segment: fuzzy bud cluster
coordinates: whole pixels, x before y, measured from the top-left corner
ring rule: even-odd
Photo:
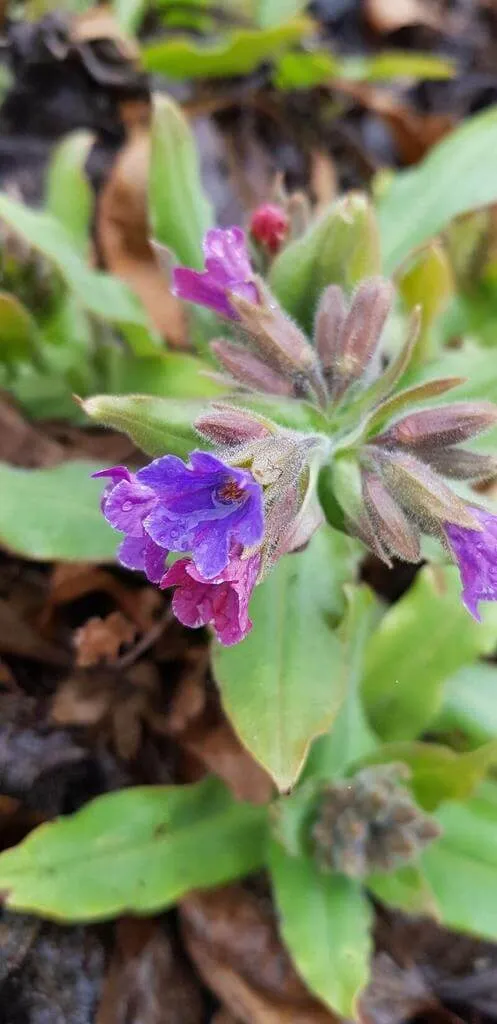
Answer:
[[[364,769],[352,778],[335,783],[325,788],[321,794],[311,832],[312,853],[322,871],[337,871],[353,878],[363,878],[376,871],[390,871],[416,858],[424,847],[441,835],[438,824],[420,810],[409,793],[401,784],[410,774],[404,765],[388,765]]]

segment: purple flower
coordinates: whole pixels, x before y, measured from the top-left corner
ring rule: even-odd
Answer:
[[[224,571],[228,563],[231,544],[236,543],[249,547],[257,545],[262,541],[264,526],[262,488],[247,470],[230,467],[211,454],[199,451],[193,451],[188,466],[180,459],[171,455],[159,458],[137,473],[136,479],[146,494],[153,495],[154,499],[143,523],[146,533],[162,548],[177,551],[190,551],[197,568],[203,579],[212,579]]]
[[[125,536],[118,550],[119,561],[127,568],[144,572],[151,583],[158,583],[163,576],[167,551],[150,538],[144,529],[143,520],[150,513],[157,501],[156,496],[152,489],[139,483],[136,476],[121,465],[92,474],[97,478],[109,478],[109,482],[102,495],[101,508],[106,519],[114,528],[123,532]]]
[[[462,599],[468,611],[478,621],[482,620],[477,607],[481,600],[497,600],[497,516],[479,508],[471,507],[470,511],[482,527],[481,531],[469,529],[445,522],[445,531],[450,548],[458,565],[463,586]]]
[[[167,571],[161,582],[161,588],[176,586],[172,601],[173,612],[184,625],[195,628],[211,624],[220,642],[227,646],[235,644],[243,640],[252,627],[248,614],[248,605],[257,578],[261,556],[257,553],[246,559],[239,558],[240,548],[232,551],[229,565],[213,579],[205,580],[189,558],[180,559]]]
[[[255,304],[259,302],[259,297],[248,255],[243,230],[237,226],[225,229],[216,228],[207,232],[203,244],[205,260],[205,270],[201,272],[187,268],[176,268],[173,272],[173,292],[180,298],[212,309],[220,315],[229,319],[238,319],[238,314],[229,301],[229,291]]]

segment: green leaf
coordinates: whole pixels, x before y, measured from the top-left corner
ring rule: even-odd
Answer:
[[[415,254],[397,280],[399,291],[408,310],[412,311],[416,306],[420,305],[421,315],[420,332],[414,350],[410,365],[412,367],[436,354],[433,342],[432,327],[454,293],[454,279],[446,251],[438,241],[434,241]]]
[[[159,397],[193,399],[202,399],[206,402],[221,395],[226,395],[226,388],[222,387],[206,375],[207,365],[196,357],[186,353],[173,351],[166,351],[161,354],[140,358],[128,355],[124,358],[120,358],[112,372],[112,379],[107,385],[107,390],[115,395],[130,394],[154,395]]]
[[[346,1018],[356,1019],[356,1000],[369,980],[369,967],[372,950],[371,930],[373,918],[372,910],[360,884],[341,875],[321,873],[310,859],[289,856],[275,841],[270,844],[270,867],[276,899],[281,918],[280,925],[283,938],[298,971],[310,989],[334,1012]]]
[[[375,764],[401,762],[409,766],[411,773],[410,784],[417,802],[425,809],[431,812],[441,803],[448,800],[460,800],[471,796],[491,767],[497,764],[497,741],[491,741],[470,752],[459,753],[446,746],[418,741],[388,743],[367,755],[360,763]]]
[[[241,29],[225,34],[220,42],[215,45],[195,42],[186,37],[169,38],[165,41],[151,44],[142,48],[142,59],[145,70],[181,79],[248,75],[268,59],[273,60],[282,51],[301,40],[307,33],[312,24],[307,18],[295,18],[284,24],[265,29]]]
[[[379,218],[384,270],[388,275],[416,248],[432,238],[447,226],[454,217],[497,201],[497,180],[494,170],[494,156],[497,145],[497,110],[493,107],[472,117],[431,150],[426,158],[414,169],[398,173],[379,205]]]
[[[0,362],[15,363],[31,360],[36,353],[36,326],[25,306],[13,295],[5,292],[0,292]]]
[[[375,82],[403,78],[424,79],[448,79],[454,76],[457,69],[454,62],[428,53],[407,51],[384,51],[371,57],[355,56],[342,58],[340,62],[340,77],[351,80]]]
[[[174,454],[185,459],[194,447],[205,447],[194,430],[193,423],[200,413],[205,410],[205,402],[201,400],[172,399],[143,395],[120,396],[100,395],[82,402],[82,406],[87,415],[97,422],[127,434],[135,444],[153,458],[166,454]]]
[[[0,462],[0,490],[2,497],[0,504],[0,544],[23,557],[39,560],[111,561],[115,558],[118,536],[108,525],[100,512],[99,498],[102,488],[101,482],[91,479],[91,474],[102,467],[85,461],[65,463],[54,468],[34,470],[23,470]]]
[[[146,786],[127,789],[97,798],[74,815],[40,826],[20,845],[0,855],[0,887],[6,905],[13,909],[33,912],[56,920],[69,921],[100,920],[123,912],[148,913],[158,911],[172,904],[192,889],[218,885],[243,876],[262,865],[265,842],[265,810],[259,807],[233,801],[225,788],[214,778],[189,786]]]
[[[349,602],[346,614],[338,632],[343,648],[343,662],[346,675],[346,697],[329,732],[316,740],[312,747],[304,771],[304,778],[330,779],[338,775],[343,775],[350,764],[377,749],[378,743],[366,719],[359,689],[362,678],[365,646],[378,614],[378,603],[372,591],[365,586],[347,586],[346,592]]]
[[[367,195],[352,192],[334,203],[329,209],[313,222],[303,236],[286,246],[273,262],[269,276],[269,284],[288,313],[307,331],[311,331],[318,302],[324,288],[331,283],[340,284],[350,292],[363,277],[377,273],[380,267],[379,240],[375,217]]]
[[[225,710],[245,746],[273,777],[278,787],[284,791],[290,788],[301,771],[311,739],[330,728],[344,697],[347,680],[347,667],[344,663],[342,644],[334,628],[344,612],[343,583],[353,575],[355,561],[354,546],[346,536],[323,527],[318,532],[304,552],[283,557],[265,581],[255,590],[250,609],[254,629],[242,643],[234,647],[214,646],[213,663]]]
[[[478,745],[497,738],[497,666],[493,663],[477,663],[465,666],[449,679],[445,685],[443,702],[440,712],[433,727],[437,732],[462,733],[473,743]]]
[[[418,866],[409,864],[403,866],[392,872],[386,873],[378,873],[370,875],[366,881],[366,887],[376,898],[385,903],[411,914],[422,914],[438,918],[438,907],[432,891],[422,871]]]
[[[331,81],[339,75],[342,63],[337,58],[327,51],[307,52],[303,50],[290,51],[281,55],[276,63],[273,78],[274,85],[280,90],[309,89],[324,83]]]
[[[493,940],[497,939],[497,889],[495,882],[497,867],[497,788],[495,783],[486,782],[481,788],[477,796],[466,803],[449,803],[441,808],[436,816],[443,830],[443,836],[424,852],[421,859],[421,867],[437,901],[441,922],[447,926]]]
[[[304,12],[307,5],[307,0],[256,0],[255,5],[255,19],[260,28],[264,29],[276,26],[295,16]]]
[[[19,234],[34,248],[43,254],[58,270],[64,280],[86,310],[102,320],[119,325],[136,355],[153,354],[162,343],[160,337],[153,331],[145,311],[137,296],[120,280],[109,275],[89,268],[75,246],[71,235],[60,221],[47,212],[32,209],[2,193],[0,197],[0,219],[5,221],[15,232]]]
[[[493,649],[497,635],[496,609],[491,605],[486,608],[482,624],[476,623],[461,604],[459,574],[455,567],[432,569],[428,567],[420,572],[407,593],[388,610],[370,641],[367,651],[363,695],[366,708],[374,728],[385,740],[415,739],[432,720],[442,704],[444,683],[459,667],[472,662],[480,653],[488,653]]]
[[[214,211],[203,189],[195,140],[188,123],[177,104],[163,94],[154,97],[151,139],[151,151],[149,175],[149,208],[153,238],[171,250],[179,261],[189,267],[201,268],[203,264],[202,240],[204,235],[214,224]]]
[[[122,32],[127,33],[133,33],[137,31],[148,8],[148,4],[147,0],[113,0],[112,5],[112,12]]]
[[[94,136],[89,132],[81,130],[71,133],[56,146],[48,169],[45,200],[46,209],[65,226],[78,250],[86,259],[89,255],[90,225],[94,202],[92,189],[85,173],[85,164],[94,141]]]

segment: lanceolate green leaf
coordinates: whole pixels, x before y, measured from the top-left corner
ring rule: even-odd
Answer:
[[[99,509],[99,498],[102,488],[101,482],[91,479],[91,473],[102,467],[83,461],[65,463],[54,468],[34,470],[19,469],[0,462],[0,545],[25,557],[40,560],[110,561],[114,559],[119,536],[108,526]]]
[[[215,45],[195,42],[186,37],[169,38],[164,41],[151,44],[142,49],[142,59],[146,70],[168,75],[174,78],[218,77],[249,74],[267,59],[273,59],[281,52],[304,37],[312,24],[307,18],[295,18],[285,23],[264,29],[241,29],[228,33]]]
[[[343,655],[343,645],[335,629],[344,611],[343,583],[353,575],[356,546],[344,535],[323,526],[303,553],[283,557],[268,577],[255,591],[250,609],[254,629],[241,644],[230,648],[214,645],[214,669],[225,709],[243,743],[272,776],[281,790],[289,790],[301,770],[311,739],[330,728],[344,697],[347,681],[347,667]]]
[[[493,650],[497,636],[497,617],[495,607],[488,604],[483,615],[483,624],[476,623],[465,610],[460,599],[461,585],[456,567],[422,570],[409,590],[385,615],[371,639],[366,654],[363,696],[370,719],[377,732],[386,740],[412,739],[419,735],[436,714],[442,703],[444,682],[461,666],[472,662],[478,655]]]
[[[349,764],[371,754],[376,749],[378,742],[366,719],[362,704],[360,686],[362,678],[365,647],[376,617],[378,606],[373,594],[366,586],[346,587],[346,592],[349,602],[346,614],[338,632],[343,645],[343,661],[346,674],[346,693],[343,703],[331,728],[327,734],[317,739],[312,748],[304,770],[305,778],[319,778],[330,779],[335,776],[344,774]]]
[[[369,965],[372,948],[371,928],[374,915],[360,884],[341,875],[321,873],[310,859],[288,855],[274,840],[270,847],[270,867],[277,903],[281,917],[281,931],[296,967],[308,986],[331,1010],[348,1019],[355,1019],[356,1001],[369,979]]]
[[[214,778],[194,785],[178,787],[152,786],[128,789],[98,798],[73,815],[42,826],[31,833],[23,843],[0,856],[0,888],[7,906],[63,921],[82,921],[103,919],[124,912],[151,913],[169,906],[192,889],[218,885],[245,875],[262,865],[265,842],[265,809],[233,801],[224,787]]]
[[[88,416],[97,422],[126,434],[147,454],[153,457],[171,453],[186,459],[192,448],[204,446],[193,428],[193,422],[205,408],[205,402],[201,400],[172,399],[141,395],[119,396],[99,395],[81,403]]]
[[[187,266],[201,268],[203,264],[202,241],[204,235],[214,222],[214,213],[202,185],[195,141],[187,120],[175,102],[163,94],[154,98],[151,140],[151,151],[149,177],[149,205],[152,234],[154,239],[171,250],[180,262]]]
[[[90,269],[80,254],[70,233],[58,219],[45,211],[33,210],[2,192],[0,196],[0,218],[50,261],[57,269],[67,284],[71,288],[83,307],[100,319],[119,325],[136,354],[147,355],[155,352],[161,339],[154,333],[145,311],[137,297],[122,281],[110,275]]]
[[[477,796],[466,803],[447,803],[436,814],[443,831],[442,838],[429,847],[421,857],[421,867],[434,894],[442,922],[449,927],[468,932],[493,940],[497,939],[497,888],[495,881],[497,870],[497,788],[494,782],[487,782],[481,788]]]
[[[380,265],[379,238],[375,215],[366,195],[352,192],[329,207],[318,219],[313,222],[303,236],[287,246],[274,261],[269,276],[269,282],[277,297],[288,313],[297,320],[306,331],[311,330],[320,295],[327,285],[336,283],[351,291],[362,278],[379,272]]]
[[[0,292],[0,362],[17,363],[32,359],[37,349],[37,328],[28,311],[15,296],[6,292]]]
[[[497,738],[497,664],[482,662],[463,667],[446,683],[443,704],[434,726],[437,731],[449,733],[456,731],[461,733],[473,743],[480,744]]]
[[[68,135],[55,149],[48,170],[45,202],[47,210],[62,223],[70,234],[73,242],[84,257],[88,257],[90,237],[90,223],[94,202],[92,189],[85,173],[85,164],[94,141],[93,135],[86,131],[75,131]]]
[[[443,230],[455,216],[497,201],[497,180],[494,170],[494,156],[497,145],[497,109],[493,107],[471,118],[430,151],[427,157],[416,168],[398,173],[379,205],[379,217],[384,269],[388,275],[416,248]]]

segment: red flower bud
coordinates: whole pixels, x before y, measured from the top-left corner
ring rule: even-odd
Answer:
[[[254,240],[269,251],[273,255],[277,253],[288,234],[290,223],[287,215],[283,208],[275,204],[267,203],[261,205],[253,212],[250,222],[250,233]]]

